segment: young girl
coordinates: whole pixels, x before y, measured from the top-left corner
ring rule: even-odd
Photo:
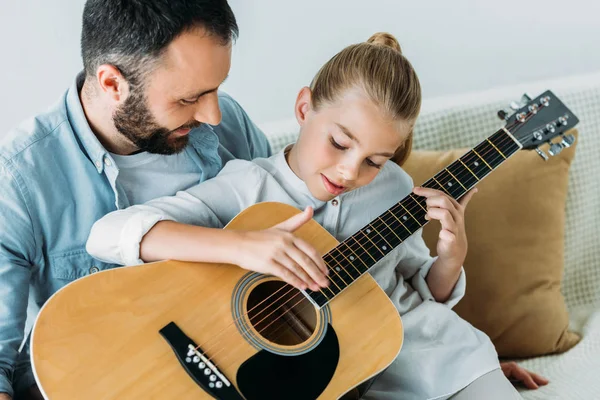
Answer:
[[[158,199],[109,214],[94,225],[88,243],[88,251],[95,257],[109,262],[127,265],[165,259],[233,263],[247,269],[278,276],[298,288],[315,290],[328,285],[327,271],[321,258],[310,245],[294,237],[291,232],[312,217],[341,242],[412,192],[427,198],[428,218],[441,220],[442,226],[437,247],[439,257],[431,258],[419,231],[391,252],[369,272],[393,301],[402,317],[405,333],[403,348],[396,360],[373,384],[365,397],[369,399],[508,399],[520,397],[500,369],[496,352],[487,336],[470,325],[451,310],[465,293],[465,276],[462,267],[467,247],[464,225],[464,209],[473,193],[468,193],[458,202],[441,192],[424,188],[413,188],[413,180],[399,167],[410,153],[413,126],[420,110],[421,92],[418,79],[411,65],[402,54],[395,38],[388,34],[375,34],[367,42],[347,47],[325,64],[308,87],[302,88],[296,100],[295,114],[300,126],[299,141],[268,159],[230,161],[217,176],[175,196]],[[243,232],[201,227],[221,228],[248,206],[263,201],[279,201],[307,211],[271,229],[258,232]]]

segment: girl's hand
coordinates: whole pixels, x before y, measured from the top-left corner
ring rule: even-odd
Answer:
[[[471,190],[467,193],[458,201],[441,191],[429,188],[419,187],[414,187],[413,192],[418,195],[426,198],[428,212],[425,218],[439,220],[441,224],[441,228],[437,245],[437,251],[439,259],[443,260],[443,264],[462,266],[467,252],[467,239],[465,229],[464,217],[465,209],[472,196],[477,192],[476,188]]]
[[[514,362],[503,362],[499,364],[504,374],[511,382],[523,384],[526,388],[531,389],[537,389],[541,386],[547,385],[549,382],[546,378],[527,370]]]
[[[304,211],[269,229],[258,231],[239,231],[239,240],[236,253],[233,257],[233,262],[243,268],[265,274],[277,276],[291,285],[303,290],[309,288],[314,291],[318,291],[322,287],[328,286],[329,282],[327,278],[328,271],[321,256],[312,245],[297,237],[292,233],[311,219],[313,214],[312,208],[308,207]]]

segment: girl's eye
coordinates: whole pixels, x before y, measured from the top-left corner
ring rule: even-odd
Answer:
[[[381,168],[381,164],[374,163],[374,162],[369,159],[366,159],[366,161],[367,165],[368,165],[375,168],[379,169]]]
[[[346,147],[345,147],[336,142],[334,138],[332,137],[330,137],[330,141],[332,145],[336,148],[340,150],[345,150],[348,148]]]

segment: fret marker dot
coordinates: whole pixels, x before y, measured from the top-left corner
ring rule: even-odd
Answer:
[[[384,245],[382,248],[383,250],[387,250],[387,246]]]
[[[403,218],[402,219],[405,221],[409,220],[407,219],[409,218],[405,215],[401,217]]]
[[[337,272],[340,272],[341,270],[341,268],[339,267],[337,267],[335,268]]]
[[[450,187],[453,185],[452,182],[448,182],[447,186],[448,185]]]
[[[475,165],[473,166],[477,166],[475,167],[479,166],[479,164],[476,160],[473,164]]]
[[[372,231],[370,229],[366,229],[366,233],[370,233]]]
[[[350,256],[350,258],[349,256],[350,260],[354,261],[353,260],[355,259],[354,256]]]

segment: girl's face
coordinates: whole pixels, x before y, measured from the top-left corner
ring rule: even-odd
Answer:
[[[313,196],[322,201],[328,201],[341,194],[368,184],[373,180],[385,162],[390,159],[407,138],[413,126],[407,121],[392,121],[384,115],[379,107],[375,104],[359,89],[348,90],[333,104],[323,104],[318,112],[311,107],[311,93],[309,88],[303,88],[298,96],[296,103],[296,116],[301,128],[299,138],[288,154],[288,162],[293,172],[304,181]]]

